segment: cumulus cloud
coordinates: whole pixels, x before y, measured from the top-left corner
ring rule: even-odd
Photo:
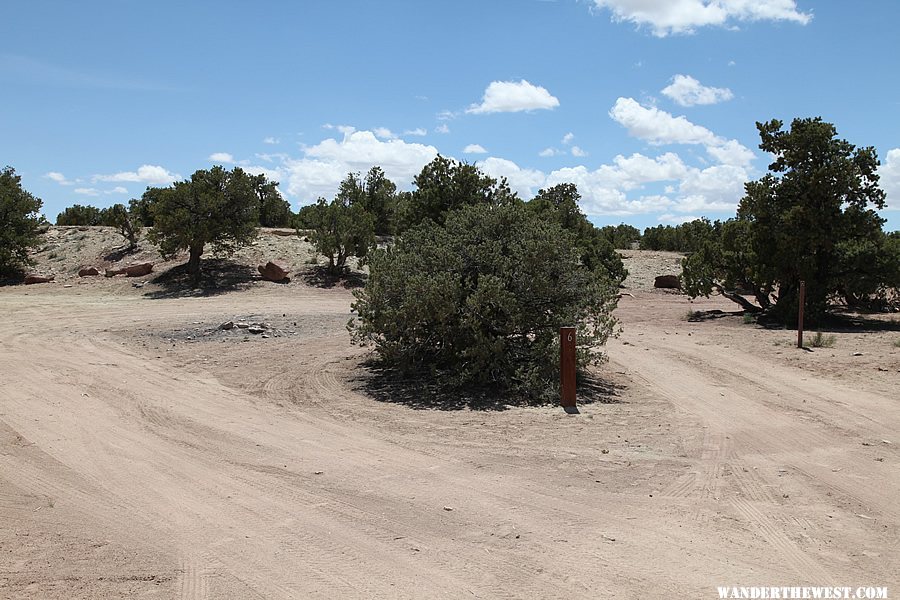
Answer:
[[[439,152],[433,146],[416,143],[409,143],[399,139],[382,140],[373,132],[346,127],[342,140],[328,138],[315,145],[304,148],[304,157],[299,159],[286,159],[281,168],[273,174],[287,183],[287,192],[305,204],[321,196],[329,197],[334,194],[340,181],[350,172],[364,172],[373,166],[380,166],[388,177],[400,186],[408,185],[423,166],[432,160]]]
[[[423,136],[427,135],[427,130],[423,128],[417,128],[410,130],[405,130],[403,135],[419,136]]]
[[[176,180],[181,179],[180,175],[172,173],[160,166],[152,165],[143,165],[135,171],[121,172],[109,175],[94,175],[92,181],[121,182],[137,182],[151,184],[169,184]]]
[[[878,170],[880,178],[880,184],[887,196],[887,206],[889,210],[900,210],[900,148],[895,148],[888,151],[883,163]]]
[[[438,133],[443,134],[447,134],[451,132],[449,128],[446,124],[442,124],[435,128],[435,132]]]
[[[679,200],[677,210],[681,212],[726,211],[730,212],[735,210],[740,199],[744,193],[744,183],[750,179],[748,171],[740,166],[728,165],[717,165],[703,169],[691,169],[681,182],[679,186]]]
[[[772,21],[786,21],[806,25],[812,18],[812,14],[799,11],[795,0],[594,0],[594,4],[601,9],[608,9],[612,14],[612,19],[617,22],[628,21],[640,27],[649,26],[654,36],[664,37],[670,34],[692,34],[697,28],[711,26],[733,27],[735,22]]]
[[[550,157],[562,154],[562,152],[553,147],[549,147],[539,152],[539,156],[544,157]]]
[[[707,151],[714,159],[723,164],[747,167],[757,157],[752,151],[740,143],[736,140],[728,140],[717,146],[708,146]]]
[[[629,156],[617,155],[610,163],[591,169],[582,165],[561,168],[548,172],[524,168],[506,159],[491,157],[479,162],[478,166],[494,178],[506,177],[512,189],[524,198],[530,198],[540,189],[563,183],[575,183],[582,196],[582,209],[589,215],[613,215],[622,216],[660,212],[665,214],[698,213],[733,211],[743,192],[743,183],[749,179],[749,172],[743,167],[732,165],[716,165],[702,169],[686,165],[678,155],[671,151],[655,157],[636,153]],[[657,193],[654,188],[664,189],[664,193]]]
[[[676,144],[698,144],[705,145],[707,151],[713,159],[723,164],[747,167],[755,157],[754,153],[736,140],[728,140],[716,135],[708,129],[693,123],[683,116],[676,117],[669,113],[654,107],[645,107],[633,99],[620,97],[609,112],[610,117],[625,127],[631,135],[655,145]]]
[[[527,199],[533,196],[535,191],[545,182],[546,177],[541,171],[522,168],[512,161],[494,157],[490,157],[476,164],[486,174],[497,179],[506,178],[511,189],[521,197]]]
[[[675,101],[679,105],[687,107],[698,105],[708,105],[723,102],[733,98],[733,94],[730,89],[705,86],[691,76],[677,74],[672,78],[672,83],[663,89],[661,93]]]
[[[220,163],[235,163],[234,158],[232,154],[224,152],[218,152],[211,154],[208,158],[211,162]]]
[[[553,96],[544,87],[534,85],[523,79],[519,82],[509,81],[492,81],[485,90],[481,104],[474,104],[465,112],[475,114],[481,114],[503,112],[515,112],[545,109],[552,109],[559,106],[559,100]]]
[[[575,135],[571,132],[569,132],[564,135],[561,141],[562,144],[567,145],[571,143],[574,139]]]
[[[93,187],[89,188],[80,187],[73,190],[75,194],[90,196],[94,197],[103,194],[107,195],[114,194],[127,194],[128,192],[127,188],[121,186],[117,186],[108,190],[101,190]]]
[[[657,220],[662,223],[681,224],[696,220],[702,217],[693,215],[683,215],[663,214],[658,216]]]
[[[487,153],[487,150],[479,144],[468,144],[463,150],[463,154],[483,154]]]
[[[53,181],[61,185],[67,186],[74,185],[75,182],[68,180],[63,174],[59,172],[54,172],[52,171],[45,174],[44,177]]]
[[[619,97],[609,112],[611,118],[625,127],[630,135],[646,141],[652,144],[669,144],[673,143],[718,145],[722,140],[706,128],[693,123],[683,116],[675,117],[669,113],[653,107],[645,107],[632,98]]]
[[[378,127],[373,130],[375,135],[379,138],[384,139],[393,139],[397,137],[390,129],[383,127]]]
[[[279,139],[275,137],[270,136],[263,139],[263,143],[266,144],[272,145],[276,145],[280,143]]]
[[[587,156],[587,153],[582,149],[578,146],[572,146],[571,151],[572,156],[577,157],[583,157]]]

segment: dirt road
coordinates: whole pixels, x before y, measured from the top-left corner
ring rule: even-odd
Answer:
[[[413,401],[369,397],[361,380],[363,351],[350,345],[342,326],[349,316],[350,293],[291,284],[205,298],[150,299],[137,295],[97,293],[88,288],[0,289],[0,598],[430,598],[619,598],[716,597],[716,585],[887,585],[900,594],[900,404],[893,372],[846,384],[738,347],[712,323],[686,323],[687,301],[680,297],[639,292],[622,300],[625,334],[611,345],[607,395],[572,417],[552,407],[491,411],[419,409]],[[246,314],[277,323],[286,334],[276,338],[212,332],[220,322]]]

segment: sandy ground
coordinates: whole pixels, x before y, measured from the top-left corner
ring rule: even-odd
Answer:
[[[235,291],[197,298],[170,293],[150,283],[138,290],[121,278],[78,280],[69,264],[59,266],[57,283],[0,290],[0,598],[633,598],[715,598],[718,585],[880,585],[900,594],[900,349],[894,345],[900,334],[887,317],[864,329],[835,333],[835,346],[807,352],[791,346],[795,333],[745,324],[729,301],[697,300],[648,288],[653,275],[678,271],[676,254],[627,252],[632,277],[618,310],[625,332],[609,345],[610,362],[598,370],[602,391],[575,416],[554,407],[508,407],[504,410],[424,409],[415,391],[374,389],[364,363],[367,350],[352,346],[344,329],[352,296],[343,287],[317,288],[298,278],[285,286],[250,280]],[[308,262],[308,248],[284,250],[298,240],[270,237],[244,256],[279,254],[296,266]],[[270,323],[270,337],[216,329],[221,322],[240,319]],[[688,312],[726,310],[702,321],[687,320]]]

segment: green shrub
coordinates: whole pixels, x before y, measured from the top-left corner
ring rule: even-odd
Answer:
[[[590,269],[582,263],[574,234],[519,204],[496,206],[481,204],[447,212],[444,227],[428,220],[403,234],[394,246],[370,253],[370,276],[365,288],[355,292],[358,317],[348,324],[355,341],[373,343],[383,365],[400,375],[434,378],[448,388],[486,387],[493,392],[519,394],[531,399],[552,399],[558,391],[559,327],[575,325],[578,329],[578,363],[581,368],[603,359],[600,347],[612,333],[616,322],[611,314],[616,304],[616,282],[602,269]]]
[[[836,335],[823,335],[821,331],[817,331],[815,335],[810,342],[810,346],[816,348],[830,348],[834,346],[836,341]]]

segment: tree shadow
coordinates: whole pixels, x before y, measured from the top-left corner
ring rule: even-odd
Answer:
[[[356,379],[356,390],[379,402],[402,405],[417,410],[431,410],[454,411],[462,410],[485,411],[504,411],[511,408],[529,406],[533,407],[559,405],[558,401],[537,400],[488,387],[450,388],[436,378],[418,377],[402,377],[392,370],[383,366],[374,358],[362,364],[364,373]],[[579,376],[577,388],[578,405],[605,404],[621,404],[619,393],[624,387],[591,375]]]
[[[698,311],[689,311],[686,320],[689,322],[705,322],[732,316],[741,316],[747,313],[741,310],[735,311],[725,311],[718,309],[710,309],[712,310]]]
[[[849,309],[841,307],[832,309],[821,322],[817,323],[812,327],[806,326],[807,331],[811,329],[833,333],[852,332],[858,333],[892,331],[900,331],[900,315],[896,314],[888,318],[873,318],[873,315],[887,316],[891,314],[880,311],[864,311],[857,309]]]
[[[111,251],[102,257],[104,261],[111,262],[116,262],[120,261],[126,257],[138,253],[140,247],[130,248],[127,246],[121,248],[117,248]]]
[[[222,258],[214,258],[201,261],[201,274],[199,282],[195,282],[194,277],[187,272],[187,264],[181,264],[161,273],[149,281],[160,289],[146,292],[143,296],[153,299],[192,297],[207,297],[237,291],[248,288],[253,281],[259,279],[258,275],[250,266],[237,263],[231,260]]]
[[[327,268],[322,266],[316,266],[303,273],[302,277],[307,285],[326,289],[330,289],[338,286],[348,289],[352,289],[364,287],[368,277],[365,273],[355,271],[351,271],[342,275],[335,275],[329,272]]]

